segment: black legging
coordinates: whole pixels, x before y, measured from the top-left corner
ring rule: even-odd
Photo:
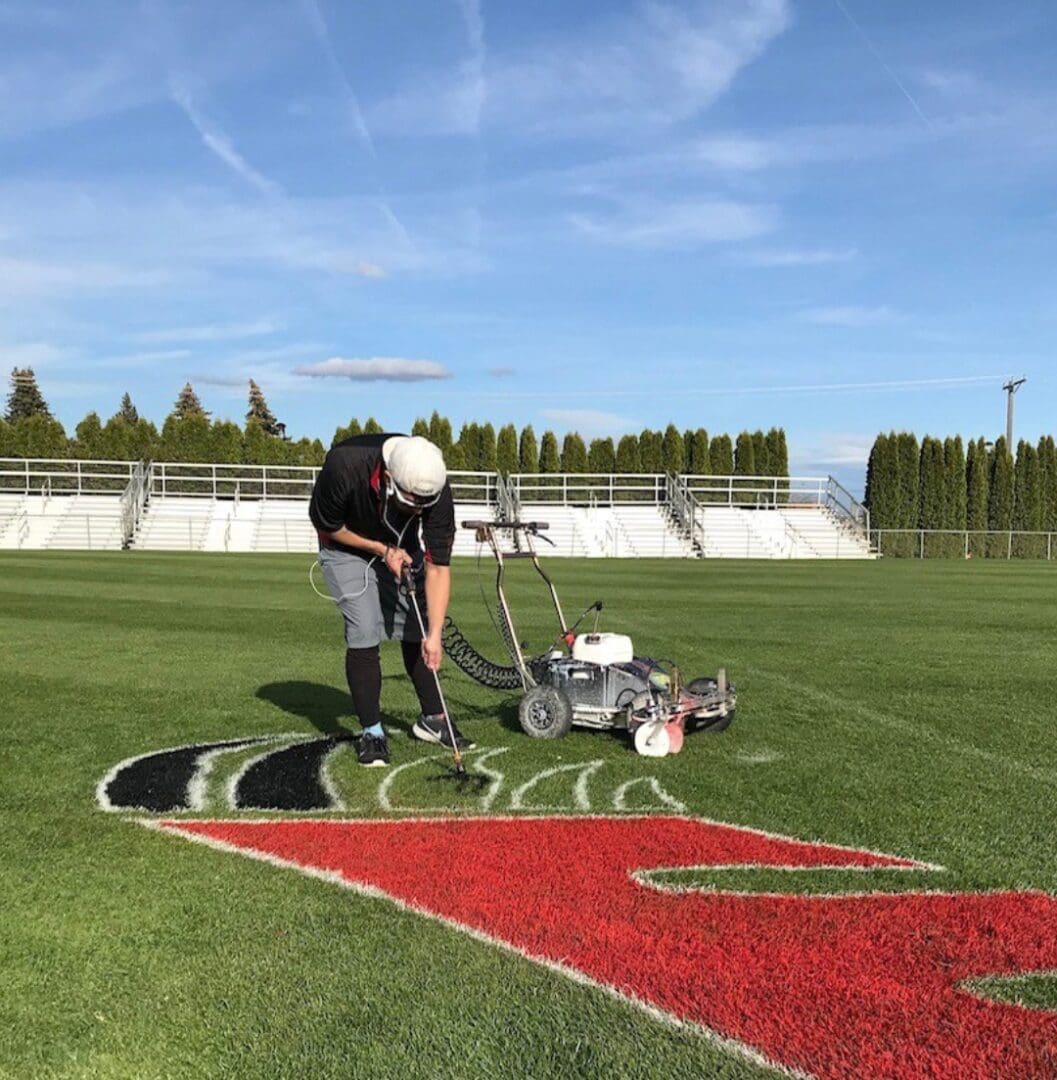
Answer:
[[[346,674],[355,712],[362,727],[367,728],[381,722],[380,702],[382,681],[379,646],[363,648],[347,648],[345,662]],[[422,658],[420,642],[401,642],[404,666],[413,683],[422,713],[426,715],[440,715],[443,710],[435,679]]]

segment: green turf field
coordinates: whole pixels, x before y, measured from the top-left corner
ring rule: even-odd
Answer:
[[[3,553],[0,557],[0,803],[4,827],[0,901],[0,1075],[15,1077],[230,1077],[755,1076],[769,1073],[692,1032],[676,1030],[602,993],[420,917],[309,878],[160,835],[96,808],[96,784],[121,759],[165,747],[267,733],[333,731],[348,725],[338,616],[308,589],[306,557]],[[482,689],[446,667],[448,702],[460,725],[483,747],[511,749],[490,762],[504,777],[487,812],[510,813],[513,794],[544,769],[602,760],[580,792],[595,813],[606,812],[622,782],[648,774],[693,815],[924,860],[948,869],[921,877],[918,886],[946,890],[1057,889],[1057,744],[1053,732],[1057,570],[1043,563],[898,562],[833,564],[550,560],[569,614],[604,596],[604,627],[632,632],[638,652],[677,659],[689,677],[726,665],[739,690],[738,719],[727,734],[689,736],[682,755],[648,762],[614,735],[578,732],[555,744],[529,741],[517,728],[516,699]],[[383,697],[397,767],[432,753],[407,735],[415,704],[396,649],[387,648]],[[385,794],[391,806],[428,815],[467,804],[428,764],[401,772]],[[469,639],[499,656],[472,563],[456,565],[453,613]],[[348,751],[335,756],[329,773],[351,815],[380,815],[378,770],[361,770]],[[541,644],[551,628],[546,596],[520,565],[509,590],[526,636]],[[575,771],[568,769],[525,790],[522,804],[576,811]],[[1057,981],[1035,977],[992,987],[994,997],[1057,1008]],[[212,816],[224,815],[224,781],[241,758],[235,753],[211,777],[207,795]],[[845,873],[828,873],[802,886],[832,892],[862,887]],[[875,890],[904,887],[898,873],[874,879]]]

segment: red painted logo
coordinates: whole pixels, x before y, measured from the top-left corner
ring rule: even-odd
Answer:
[[[162,829],[340,881],[450,923],[729,1039],[776,1064],[823,1077],[1057,1077],[1057,1014],[987,1001],[961,987],[970,978],[1057,969],[1057,899],[1041,893],[905,894],[823,897],[663,891],[635,880],[641,871],[685,867],[919,867],[905,859],[772,836],[745,829],[681,818],[561,818],[388,821],[164,821]]]

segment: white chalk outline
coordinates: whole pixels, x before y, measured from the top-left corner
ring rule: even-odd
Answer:
[[[640,784],[648,784],[656,798],[676,814],[688,814],[687,806],[669,794],[660,784],[655,776],[633,778],[623,783],[614,791],[612,803],[614,810],[626,812],[630,809],[641,811],[649,808],[641,806],[633,808],[627,807],[626,802],[627,793],[630,788]]]
[[[155,749],[124,759],[112,767],[96,785],[96,800],[99,808],[106,812],[117,813],[126,813],[138,810],[145,813],[181,814],[205,810],[206,782],[216,756],[248,750],[253,746],[296,737],[298,733],[280,733],[260,736],[239,737],[216,740],[209,742],[197,741],[176,746]],[[191,749],[198,746],[213,746],[218,748],[203,752],[186,789],[189,806],[182,808],[158,812],[144,807],[114,806],[107,795],[107,789],[121,771],[137,762],[149,757]],[[236,746],[217,747],[220,742],[241,742]]]
[[[407,807],[394,806],[389,797],[389,792],[396,777],[404,771],[421,764],[432,761],[450,761],[452,757],[448,753],[427,755],[402,764],[390,770],[382,780],[377,789],[376,798],[380,809],[387,813],[433,813],[460,814],[487,809],[491,806],[502,785],[505,775],[495,770],[482,766],[485,761],[496,755],[508,752],[510,747],[489,748],[480,746],[464,753],[464,757],[473,754],[480,754],[474,763],[476,769],[483,774],[494,778],[487,793],[481,798],[479,806],[465,807],[442,806],[438,807],[421,806]]]
[[[580,775],[573,789],[575,809],[590,811],[592,809],[587,789],[589,778],[606,763],[604,759],[596,759],[592,761],[561,765],[539,772],[512,791],[508,809],[513,810],[520,810],[524,809],[538,811],[571,809],[567,807],[525,806],[523,800],[525,794],[543,780],[563,772],[579,771]]]
[[[807,866],[752,863],[708,864],[632,871],[631,876],[638,884],[658,892],[680,894],[700,893],[714,895],[779,899],[793,897],[799,900],[833,900],[892,896],[957,895],[945,890],[929,890],[822,893],[797,893],[717,888],[710,885],[691,885],[669,884],[656,881],[653,875],[674,871],[765,871],[772,870],[791,873],[830,871],[861,873],[888,871],[920,873],[925,872],[947,872],[945,867],[913,860],[911,865],[882,865],[822,864]]]
[[[812,1074],[775,1062],[753,1047],[696,1022],[684,1020],[632,994],[592,978],[577,969],[535,954],[470,926],[394,896],[375,886],[348,880],[340,872],[323,870],[267,853],[243,848],[215,838],[184,831],[178,821],[168,827],[163,819],[131,818],[137,823],[156,831],[180,837],[216,850],[247,857],[279,868],[292,870],[353,892],[368,899],[386,900],[403,911],[420,916],[467,935],[478,942],[522,958],[584,986],[602,991],[612,999],[635,1008],[668,1027],[697,1034],[719,1048],[759,1066],[769,1068],[781,1075],[803,1080],[815,1080]],[[413,819],[370,819],[357,819],[362,823],[389,825],[404,824]],[[516,821],[535,820],[528,816],[510,817],[484,816],[477,820],[497,821],[502,820]],[[611,820],[630,820],[626,817],[615,818],[611,815],[588,815],[593,818],[607,818]],[[245,824],[251,820],[242,818],[232,823]],[[320,819],[320,823],[338,823],[331,819]],[[436,822],[436,817],[421,820]]]

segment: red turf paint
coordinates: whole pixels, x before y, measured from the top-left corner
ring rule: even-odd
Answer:
[[[388,821],[166,821],[162,828],[317,871],[326,871],[544,960],[578,970],[591,979],[756,1049],[775,1063],[825,1077],[1057,1077],[1057,1014],[981,1000],[956,986],[968,978],[1057,968],[1057,899],[1040,893],[924,894],[813,897],[660,892],[637,884],[629,875],[639,869],[716,865],[894,867],[916,865],[904,859],[774,837],[743,829],[682,818],[563,818]]]

